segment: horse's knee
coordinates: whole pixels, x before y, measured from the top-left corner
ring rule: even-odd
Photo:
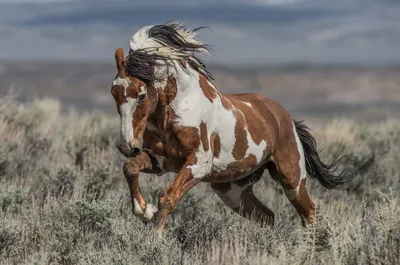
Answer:
[[[140,173],[140,165],[138,159],[134,158],[130,158],[125,161],[123,165],[123,171],[124,175],[127,179],[131,179],[134,176]]]

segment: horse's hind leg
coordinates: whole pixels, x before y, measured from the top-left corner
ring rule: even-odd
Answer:
[[[260,169],[255,172],[247,177],[243,179],[236,181],[224,183],[212,183],[211,186],[216,194],[220,197],[223,202],[237,213],[242,216],[258,222],[262,224],[274,225],[274,213],[262,203],[257,199],[253,192],[253,185],[260,180],[263,173],[264,169]]]
[[[297,145],[291,144],[277,151],[273,158],[274,162],[268,162],[267,167],[272,178],[276,181],[281,184],[288,199],[295,208],[302,219],[302,222],[305,227],[306,224],[304,219],[309,223],[314,223],[315,219],[315,205],[308,193],[306,187],[306,178],[307,174],[305,166],[305,162],[302,156],[304,157],[303,150],[302,148],[297,148]]]

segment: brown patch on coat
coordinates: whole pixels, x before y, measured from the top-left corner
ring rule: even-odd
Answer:
[[[233,107],[232,103],[228,96],[226,95],[221,95],[221,102],[223,106],[226,110],[231,110]]]
[[[270,99],[261,95],[248,93],[242,94],[233,94],[229,95],[233,104],[244,114],[248,130],[254,142],[258,144],[264,139],[267,143],[267,150],[264,151],[268,154],[272,154],[276,150],[276,145],[279,140],[281,128],[280,123],[282,119],[286,119],[290,122],[292,121],[286,110],[282,106]],[[246,104],[246,103],[250,103],[251,107]]]
[[[267,141],[265,124],[262,117],[260,117],[259,111],[257,111],[246,104],[242,101],[238,100],[236,100],[232,102],[236,108],[240,110],[245,118],[246,125],[247,129],[249,132],[251,137],[255,144],[259,145],[263,139],[264,140]]]
[[[249,172],[249,173],[257,167],[257,160],[255,156],[251,154],[249,156],[238,161],[235,161],[231,163],[227,166],[226,170],[220,171],[213,171],[210,175],[203,178],[202,181],[207,182],[227,182],[234,181],[246,176],[246,173]]]
[[[169,105],[167,97],[164,89],[158,89],[158,104],[154,113],[151,118],[153,119],[154,123],[158,125],[162,132],[163,133],[167,133],[168,131],[172,131],[176,117],[175,111]]]
[[[235,144],[233,149],[232,152],[233,157],[237,160],[240,160],[244,158],[247,150],[248,149],[248,145],[247,134],[245,129],[246,125],[245,120],[243,116],[240,112],[236,112],[235,114],[236,118],[235,131]]]
[[[128,184],[131,196],[132,204],[132,211],[134,208],[134,200],[137,201],[142,211],[144,212],[146,208],[146,204],[142,196],[139,184],[139,172],[152,173],[157,174],[161,172],[161,169],[157,165],[155,159],[146,152],[142,152],[141,154],[133,158],[130,158],[125,161],[123,167],[123,172]]]
[[[143,136],[144,145],[144,148],[152,150],[152,152],[156,154],[161,156],[165,156],[165,144],[162,139],[160,135],[160,132],[150,130],[146,130]]]
[[[187,62],[185,60],[181,59],[179,59],[179,61],[182,67],[186,69],[187,67]]]
[[[286,145],[285,142],[294,140],[293,129],[293,121],[288,112],[284,108],[283,106],[271,99],[255,93],[252,97],[260,103],[260,105],[254,105],[267,126],[266,127],[269,142],[273,151],[280,148],[279,145]],[[253,105],[253,102],[250,103]]]
[[[155,88],[150,85],[147,89],[147,95],[143,102],[137,102],[136,108],[133,114],[132,121],[133,132],[136,139],[144,138],[144,134],[146,127],[147,121],[149,116],[155,112],[157,104],[157,92]],[[131,91],[137,95],[138,92],[131,88]],[[139,85],[144,85],[143,83],[139,83]]]
[[[122,69],[124,69],[124,53],[123,48],[117,48],[115,52],[115,56],[116,66],[118,70],[118,72],[121,72]]]
[[[145,109],[143,108],[138,108],[138,106],[133,114],[132,123],[133,130],[134,140],[142,138],[146,127],[147,118]]]
[[[214,89],[209,83],[207,79],[202,75],[200,75],[199,80],[199,84],[203,92],[203,93],[208,100],[212,103],[215,98],[217,97],[217,95]]]
[[[127,103],[127,99],[124,95],[124,87],[120,86],[112,86],[111,92],[116,104],[117,110],[120,115],[120,106],[125,103]]]
[[[200,144],[199,130],[197,128],[191,127],[183,127],[179,129],[178,129],[176,133],[176,138],[178,139],[181,146],[179,146],[185,150],[190,151],[197,150]]]
[[[208,152],[207,151],[209,150],[209,145],[207,129],[207,125],[203,122],[201,122],[200,127],[200,137],[203,147],[204,151]]]
[[[177,203],[187,191],[197,184],[201,180],[193,177],[191,169],[186,166],[192,165],[196,163],[196,161],[193,161],[194,157],[188,157],[188,160],[185,165],[179,173],[172,183],[164,192],[161,196],[159,202],[159,211],[155,214],[154,219],[154,223],[157,231],[163,231],[167,215],[174,209]]]
[[[308,193],[306,187],[306,179],[302,179],[300,183],[299,190],[299,191],[295,199],[291,200],[292,205],[295,207],[300,216],[304,217],[307,221],[307,222],[311,224],[315,222],[315,216],[316,212],[315,209],[315,205]],[[305,224],[303,220],[303,224],[305,227]]]
[[[141,87],[145,85],[144,82],[143,82],[138,79],[134,77],[129,77],[130,83],[130,84],[126,89],[126,97],[129,98],[137,98],[138,94],[141,92]]]
[[[220,152],[221,147],[220,138],[218,134],[214,132],[214,133],[211,134],[210,141],[211,149],[213,153],[214,157],[219,158]]]
[[[158,102],[158,96],[157,89],[153,86],[147,86],[147,95],[148,101],[147,99],[148,114],[153,114],[157,106]]]
[[[172,77],[169,77],[165,89],[166,104],[168,105],[169,104],[174,100],[177,94],[177,86],[176,79]]]
[[[251,154],[249,156],[239,161],[235,161],[229,164],[227,168],[227,171],[238,172],[243,173],[241,172],[245,172],[249,170],[257,165],[257,160],[255,155]]]
[[[280,131],[279,140],[276,144],[276,150],[274,154],[273,153],[273,158],[278,170],[275,174],[284,188],[295,189],[298,185],[300,181],[300,176],[301,170],[299,164],[300,156],[295,138],[293,131],[293,126],[294,126],[292,122],[282,122]]]

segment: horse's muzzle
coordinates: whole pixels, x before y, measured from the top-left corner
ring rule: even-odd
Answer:
[[[120,146],[122,145],[118,145],[117,148],[120,152],[122,154],[126,157],[128,158],[133,157],[135,157],[141,154],[142,152],[142,150],[141,149],[136,147],[132,148],[124,148]]]

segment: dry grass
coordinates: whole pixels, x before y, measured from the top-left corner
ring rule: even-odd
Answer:
[[[60,115],[60,103],[49,99],[36,101],[30,106],[21,106],[8,99],[1,99],[0,116],[0,263],[5,264],[361,264],[400,264],[400,122],[395,120],[373,125],[358,124],[352,121],[336,120],[323,129],[315,132],[320,146],[325,148],[321,155],[327,160],[339,148],[354,152],[361,160],[376,156],[374,163],[368,169],[360,170],[356,178],[343,189],[326,191],[315,181],[308,182],[311,193],[319,208],[318,223],[305,229],[301,227],[299,218],[279,187],[266,175],[256,186],[256,194],[278,215],[275,228],[261,228],[249,221],[239,217],[221,203],[205,183],[201,183],[186,195],[168,221],[167,231],[162,239],[157,238],[152,231],[131,214],[128,191],[121,169],[122,156],[117,153],[115,146],[118,135],[118,120],[115,115],[112,120],[99,113],[85,114],[71,112],[67,115]],[[156,204],[157,197],[170,180],[172,176],[160,177],[145,175],[140,179],[146,198]],[[74,164],[78,153],[84,154],[83,170]]]

